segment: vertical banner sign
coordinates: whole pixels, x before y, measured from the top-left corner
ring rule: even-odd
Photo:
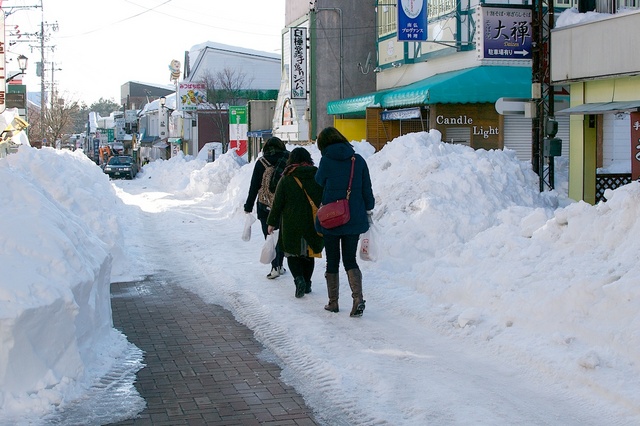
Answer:
[[[6,73],[5,50],[5,18],[4,11],[0,10],[0,75],[0,113],[4,112],[6,108]]]
[[[229,112],[230,126],[229,130],[230,148],[236,150],[237,155],[242,157],[246,156],[248,148],[248,119],[247,121],[248,112],[246,106],[229,106]]]
[[[427,0],[399,0],[397,9],[398,11],[398,26],[397,37],[398,41],[426,41],[428,37],[427,24]]]
[[[290,80],[291,84],[291,99],[307,99],[307,44],[307,29],[302,27],[295,27],[290,29],[291,38],[290,42],[291,48],[291,63],[290,72],[291,76]]]
[[[631,174],[632,180],[638,180],[640,177],[640,112],[630,112],[631,132],[631,153],[632,167]]]
[[[158,110],[158,135],[160,139],[164,139],[168,138],[168,130],[167,115],[167,111],[164,107],[160,106]]]
[[[483,54],[485,59],[532,59],[532,9],[523,9],[488,7],[481,7],[482,19],[482,25],[477,28],[483,28],[484,33],[483,40]]]

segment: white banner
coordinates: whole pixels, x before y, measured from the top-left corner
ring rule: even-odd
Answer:
[[[291,50],[290,54],[291,60],[290,72],[291,76],[291,99],[307,99],[307,29],[303,27],[295,27],[290,29],[291,39]]]
[[[4,112],[6,108],[6,73],[5,50],[6,47],[5,42],[5,18],[4,11],[0,10],[0,30],[0,62],[1,66],[0,77],[0,113]]]

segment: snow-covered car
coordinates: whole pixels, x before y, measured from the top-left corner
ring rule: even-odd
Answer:
[[[110,158],[102,170],[112,178],[121,178],[134,179],[138,171],[138,167],[133,158],[133,157],[126,155],[117,155]]]

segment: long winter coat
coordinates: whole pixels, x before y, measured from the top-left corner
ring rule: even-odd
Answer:
[[[255,164],[253,171],[247,198],[244,207],[244,211],[249,213],[252,212],[254,204],[260,204],[257,208],[257,213],[258,219],[266,219],[268,212],[268,207],[256,201],[260,188],[262,184],[262,180],[265,169],[263,162],[258,160]],[[265,154],[264,157],[271,165],[275,165],[280,158],[288,158],[289,152],[285,150],[286,151],[276,151],[272,153]]]
[[[336,143],[326,147],[322,155],[315,178],[316,182],[324,188],[322,199],[322,204],[327,204],[346,197],[347,190],[351,169],[351,157],[355,155],[355,162],[351,193],[349,201],[350,213],[350,220],[345,224],[332,229],[326,229],[316,220],[316,230],[324,235],[346,235],[361,234],[367,231],[369,227],[367,212],[373,210],[375,203],[368,166],[363,158],[355,152],[350,143]]]
[[[267,220],[267,224],[279,228],[278,244],[285,253],[293,255],[306,255],[304,240],[315,253],[320,253],[324,247],[324,242],[322,236],[318,234],[314,226],[314,220],[310,203],[305,194],[296,181],[293,176],[298,178],[309,196],[318,207],[322,196],[322,187],[315,182],[314,177],[317,170],[315,166],[301,166],[294,167],[290,174],[285,174],[278,184],[275,194],[273,205]]]

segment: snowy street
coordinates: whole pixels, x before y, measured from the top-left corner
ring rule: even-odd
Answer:
[[[577,425],[634,424],[639,412],[625,412],[625,400],[608,400],[619,395],[607,395],[580,381],[580,374],[568,375],[536,358],[534,348],[530,358],[516,347],[503,346],[497,350],[467,331],[446,324],[449,315],[446,306],[432,306],[428,295],[416,290],[415,275],[374,263],[362,262],[367,310],[361,319],[349,318],[350,293],[344,272],[341,277],[341,313],[332,314],[322,310],[327,298],[323,278],[324,260],[317,261],[312,293],[299,300],[294,298],[294,285],[290,273],[271,281],[264,278],[269,268],[257,262],[263,239],[257,221],[252,228],[253,236],[249,244],[240,240],[245,216],[225,199],[229,194],[207,194],[198,198],[172,195],[154,187],[154,177],[114,182],[122,191],[119,195],[131,206],[129,219],[137,224],[128,229],[126,245],[134,245],[145,268],[170,271],[174,281],[197,293],[207,302],[221,305],[231,310],[238,320],[253,329],[257,339],[279,357],[285,380],[299,391],[325,425],[343,425],[503,424],[552,424]],[[244,198],[244,188],[239,187],[237,198]],[[438,331],[443,327],[452,327],[449,332]]]
[[[273,280],[265,278],[271,266],[258,262],[264,240],[258,222],[253,223],[250,241],[241,240],[246,217],[243,208],[254,164],[228,152],[212,162],[183,155],[145,165],[135,180],[111,180],[80,151],[22,149],[0,163],[0,176],[6,184],[1,192],[10,215],[21,221],[0,223],[3,279],[0,295],[2,342],[0,349],[0,424],[45,425],[76,412],[90,424],[106,424],[139,414],[145,405],[133,387],[134,373],[145,365],[144,355],[112,323],[109,285],[160,276],[199,295],[204,302],[224,307],[249,329],[282,369],[282,381],[298,390],[321,425],[594,425],[640,425],[640,298],[639,277],[640,184],[635,182],[605,194],[609,201],[594,206],[565,199],[566,174],[558,173],[558,192],[539,193],[537,176],[510,151],[485,151],[441,142],[439,131],[401,136],[377,152],[366,141],[352,145],[368,162],[376,201],[373,215],[378,253],[376,262],[360,260],[366,309],[362,318],[349,318],[351,299],[345,272],[340,273],[340,313],[326,312],[325,259],[317,259],[311,293],[295,299],[293,279],[289,272]],[[104,413],[104,403],[120,397],[121,409]],[[308,146],[316,165],[321,155],[315,146]],[[19,369],[28,360],[29,370]]]

